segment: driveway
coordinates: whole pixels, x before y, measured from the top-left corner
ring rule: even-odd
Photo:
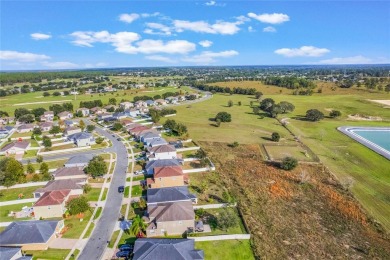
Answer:
[[[110,241],[112,233],[120,215],[120,210],[123,198],[123,194],[118,193],[117,188],[119,186],[125,185],[126,181],[126,175],[128,164],[128,155],[126,147],[121,141],[117,141],[118,136],[112,137],[114,136],[98,126],[97,125],[95,130],[98,134],[107,138],[112,142],[113,146],[108,150],[117,154],[117,159],[113,175],[111,181],[111,187],[107,195],[106,203],[101,216],[96,224],[95,228],[82,252],[78,258],[80,260],[101,259],[107,246],[107,241]]]

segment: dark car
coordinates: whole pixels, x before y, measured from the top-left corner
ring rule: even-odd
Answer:
[[[118,192],[121,193],[123,193],[125,189],[124,186],[119,186],[118,188]]]
[[[124,244],[120,246],[119,249],[121,251],[132,251],[133,249],[133,245],[125,244]]]
[[[117,138],[117,141],[121,141],[121,138]]]
[[[121,258],[127,258],[129,257],[131,252],[129,251],[119,251],[116,253],[116,257]]]

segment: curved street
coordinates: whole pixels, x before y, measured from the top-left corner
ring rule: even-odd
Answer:
[[[111,185],[107,196],[106,203],[101,216],[96,225],[86,245],[78,258],[79,260],[101,259],[107,246],[107,241],[110,241],[113,231],[119,217],[121,205],[122,205],[123,193],[118,193],[117,187],[125,184],[126,180],[126,174],[128,166],[128,155],[126,147],[122,142],[117,140],[118,136],[114,137],[108,132],[97,126],[96,127],[95,131],[100,135],[105,137],[111,141],[113,145],[110,151],[117,154],[117,158],[114,171],[111,180]]]

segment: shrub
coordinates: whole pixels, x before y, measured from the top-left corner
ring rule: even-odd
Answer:
[[[311,121],[318,121],[324,118],[324,114],[318,110],[316,109],[309,109],[311,110],[307,110],[306,114],[306,118]]]
[[[284,159],[283,157],[282,163],[281,161],[280,168],[281,168],[285,170],[291,170],[295,168],[298,164],[298,163],[297,159],[296,159],[292,157],[285,157]]]
[[[96,144],[101,144],[104,140],[104,138],[102,137],[97,137],[95,140]]]
[[[329,115],[329,116],[333,118],[340,117],[341,116],[341,112],[337,110],[332,110]]]
[[[230,114],[226,112],[219,112],[216,116],[215,118],[216,122],[219,118],[221,121],[222,122],[231,122],[231,114]]]
[[[43,157],[40,155],[39,154],[36,158],[36,161],[39,163],[43,162]]]
[[[280,134],[276,132],[273,132],[271,138],[271,140],[275,142],[279,142],[280,138]]]

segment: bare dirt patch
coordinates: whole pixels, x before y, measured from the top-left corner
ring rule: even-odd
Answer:
[[[377,116],[372,116],[357,114],[353,114],[355,115],[348,115],[348,120],[365,121],[382,121],[382,118]]]
[[[36,102],[20,103],[15,104],[12,106],[22,106],[27,105],[42,104],[58,103],[68,102],[73,100],[63,100],[61,101],[48,101]]]
[[[201,146],[207,151],[209,157],[215,162],[221,182],[238,201],[238,206],[252,236],[252,247],[257,258],[263,259],[386,259],[390,254],[390,241],[380,226],[372,221],[349,192],[343,188],[323,166],[302,164],[292,171],[283,171],[262,161],[259,145],[241,145],[235,148],[230,148],[224,143],[212,143],[200,142]],[[232,155],[229,159],[226,154]]]
[[[384,105],[385,105],[385,108],[390,108],[390,100],[369,100],[369,101],[377,103]]]

